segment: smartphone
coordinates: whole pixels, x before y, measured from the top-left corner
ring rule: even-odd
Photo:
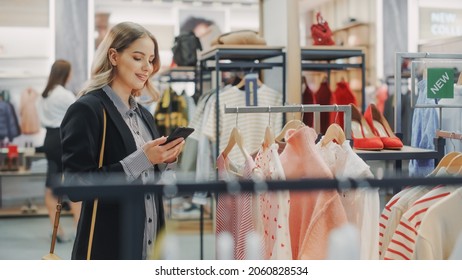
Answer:
[[[167,137],[167,141],[163,144],[161,145],[164,145],[174,140],[182,137],[182,138],[186,139],[194,130],[194,128],[188,127],[178,127]]]

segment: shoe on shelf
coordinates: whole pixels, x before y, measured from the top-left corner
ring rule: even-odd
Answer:
[[[359,110],[354,104],[350,103],[352,110],[352,118],[351,122],[352,130],[353,146],[355,149],[368,150],[383,150],[384,146],[380,138],[374,134],[372,129],[368,124],[366,120],[362,115]]]
[[[385,149],[389,149],[400,150],[403,146],[402,142],[394,133],[386,119],[383,115],[378,109],[374,103],[371,103],[366,110],[364,116],[369,125],[377,136],[379,137],[383,143]]]

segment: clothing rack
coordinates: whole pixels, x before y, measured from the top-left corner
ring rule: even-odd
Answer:
[[[256,106],[234,107],[225,107],[225,113],[233,113],[237,114],[244,113],[277,113],[300,112],[311,112],[315,113],[316,119],[319,120],[321,112],[344,112],[345,116],[344,121],[344,129],[345,135],[347,139],[351,139],[351,105],[308,105],[302,104],[300,105],[272,106],[269,107],[265,106]],[[315,128],[316,132],[320,129]]]
[[[437,130],[436,135],[438,137],[449,139],[451,139],[462,140],[462,134],[448,131],[441,130]]]
[[[139,207],[139,201],[143,201],[145,193],[152,193],[174,195],[181,193],[189,193],[192,191],[215,192],[234,192],[238,190],[247,192],[262,191],[293,190],[313,191],[314,190],[344,190],[367,187],[381,187],[386,188],[400,186],[437,185],[443,184],[448,185],[456,185],[460,184],[460,178],[452,177],[425,177],[423,178],[397,178],[375,179],[308,179],[277,181],[222,181],[191,183],[182,183],[178,182],[164,185],[152,184],[145,185],[127,184],[106,184],[93,180],[93,185],[59,185],[53,188],[53,193],[58,196],[66,195],[76,200],[90,201],[96,198],[107,200],[111,200],[120,204],[122,211],[120,211],[121,226],[124,230],[121,233],[121,259],[135,259],[139,257],[137,253],[135,244],[141,244],[143,241],[135,231],[145,221],[142,219],[134,219],[133,217],[143,217],[144,207]]]
[[[282,104],[285,104],[286,94],[286,56],[282,47],[250,45],[223,45],[213,47],[213,48],[202,53],[199,59],[199,88],[201,95],[203,92],[203,81],[205,74],[215,71],[216,105],[216,151],[218,156],[220,143],[219,134],[219,130],[220,100],[219,96],[220,84],[220,77],[221,71],[242,71],[246,70],[251,72],[256,70],[271,69],[277,67],[281,68],[282,98]],[[279,57],[280,61],[276,61]]]
[[[302,48],[301,49],[301,67],[302,71],[327,71],[327,78],[330,82],[330,74],[331,70],[345,70],[355,68],[361,69],[361,106],[363,113],[366,108],[365,99],[366,77],[366,65],[365,54],[362,48],[356,48],[337,46],[311,46]],[[362,60],[358,63],[354,63],[346,62],[351,58],[356,58],[358,57]]]
[[[399,90],[401,89],[402,79],[403,78],[401,66],[405,59],[409,59],[412,61],[416,60],[435,59],[445,59],[462,60],[462,54],[452,54],[420,52],[421,53],[397,52],[395,56],[395,106],[394,115],[395,113],[394,124],[395,132],[401,135],[402,131],[401,117],[400,112],[402,111],[397,109],[402,107],[401,97]],[[414,63],[411,63],[411,98],[413,98],[415,94],[415,83],[416,71]],[[438,104],[434,104],[436,105],[415,106],[422,108],[438,108]],[[450,107],[452,108],[462,108],[462,103],[459,107]],[[440,111],[445,107],[440,107]]]

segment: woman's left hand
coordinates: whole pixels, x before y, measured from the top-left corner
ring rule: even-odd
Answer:
[[[176,161],[178,157],[182,150],[185,143],[184,139],[183,141],[171,148],[169,151],[173,152],[173,155],[169,158],[168,158],[163,162],[166,163],[172,163]]]

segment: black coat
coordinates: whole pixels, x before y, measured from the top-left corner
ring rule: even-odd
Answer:
[[[97,178],[124,173],[120,160],[137,150],[135,141],[129,128],[113,103],[102,89],[91,92],[78,99],[67,111],[61,125],[61,137],[63,152],[63,167],[66,184],[79,184],[83,180],[88,180],[89,175],[97,175]],[[129,241],[119,240],[121,228],[120,214],[121,208],[117,202],[99,199],[92,249],[91,259],[99,259],[112,260],[121,258],[121,242]],[[71,259],[86,259],[93,206],[93,201],[82,201],[82,209]],[[153,139],[160,137],[152,116],[144,107],[139,106],[144,121],[148,127]],[[98,170],[98,165],[103,129],[103,107],[106,111],[107,117],[106,139],[104,152],[103,167]],[[165,224],[162,200],[160,195],[156,197],[157,213],[157,230],[161,229]],[[144,222],[135,232],[140,235],[139,240],[143,240],[144,230]],[[141,260],[143,244],[135,244]],[[144,200],[140,199],[139,206],[144,214]]]

